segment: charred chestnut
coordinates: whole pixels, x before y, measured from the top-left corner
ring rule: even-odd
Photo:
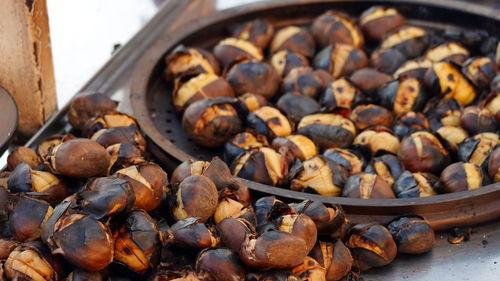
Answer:
[[[318,235],[323,235],[334,239],[338,239],[342,240],[346,234],[348,221],[346,215],[340,205],[331,205],[328,207],[321,202],[308,200],[305,200],[300,203],[293,203],[289,204],[296,212],[305,214],[313,220],[316,225]]]
[[[291,135],[286,137],[279,137],[274,139],[272,143],[272,147],[277,151],[281,153],[286,155],[289,163],[293,163],[297,159],[303,161],[319,153],[316,146],[312,140],[302,135]]]
[[[336,114],[312,114],[302,118],[297,127],[297,133],[307,136],[315,142],[320,148],[345,147],[349,146],[352,142],[356,133],[356,129],[354,123],[348,119]]]
[[[122,127],[135,126],[136,128],[140,128],[135,118],[130,115],[120,112],[112,112],[110,113],[106,113],[88,121],[85,125],[83,132],[84,136],[90,137],[98,131],[102,129],[116,127]]]
[[[106,149],[110,157],[110,163],[107,174],[111,174],[121,169],[129,167],[146,161],[143,157],[143,151],[139,150],[135,145],[129,142],[125,142],[123,143],[115,144],[107,147]]]
[[[354,140],[354,144],[369,148],[373,155],[377,154],[390,152],[391,153],[396,153],[400,147],[400,143],[398,137],[389,129],[383,126],[376,126],[367,129],[360,133]]]
[[[117,106],[117,102],[113,101],[108,97],[103,94],[95,92],[83,92],[78,94],[78,96],[71,101],[68,112],[68,119],[70,123],[74,128],[79,130],[83,129],[85,124],[91,119],[100,115],[115,111]]]
[[[237,134],[228,141],[224,146],[224,161],[229,164],[233,163],[234,159],[236,159],[239,155],[243,153],[247,150],[254,147],[260,147],[264,144],[255,136],[249,132],[243,132]]]
[[[394,185],[393,189],[396,194],[398,198],[403,198],[426,197],[436,195],[436,190],[439,190],[439,178],[433,174],[427,173],[412,173],[409,171],[404,171],[396,181]]]
[[[14,170],[18,164],[22,162],[26,163],[33,169],[35,169],[39,167],[42,163],[42,162],[35,151],[30,148],[21,146],[19,146],[12,150],[7,158],[7,166],[10,171]]]
[[[300,54],[306,57],[311,57],[314,55],[315,47],[315,42],[313,36],[305,28],[301,28],[297,26],[289,26],[284,28],[277,31],[274,36],[271,42],[270,49],[271,53],[275,53],[282,50],[286,50],[292,52]]]
[[[349,177],[342,191],[342,196],[345,197],[366,199],[373,198],[396,198],[389,183],[388,183],[381,177],[375,174],[366,173],[362,172]]]
[[[4,222],[8,220],[10,200],[11,199],[11,195],[7,189],[8,188],[4,187],[8,185],[6,183],[5,186],[1,183],[0,184],[0,226]],[[1,175],[0,173],[0,177],[1,179]],[[2,258],[0,257],[0,259],[4,259]]]
[[[270,61],[272,65],[276,70],[281,77],[287,76],[293,68],[302,67],[306,67],[310,66],[308,59],[301,54],[297,53],[290,52],[286,50],[282,50],[273,54]]]
[[[238,100],[236,104],[237,110],[240,114],[241,116],[245,116],[246,117],[249,113],[253,112],[258,109],[267,105],[268,105],[268,101],[263,96],[254,94],[252,93],[246,93],[238,97]]]
[[[176,220],[181,220],[190,217],[200,217],[201,221],[205,221],[213,215],[216,209],[218,198],[217,189],[214,183],[207,177],[199,175],[194,175],[186,178],[180,183],[175,193],[175,199],[174,207],[172,210],[173,215]]]
[[[399,50],[388,48],[390,49],[379,49],[372,53],[370,60],[372,65],[379,71],[388,74],[392,74],[396,72],[399,68],[407,62],[406,58]]]
[[[428,88],[446,98],[455,98],[461,105],[465,106],[471,103],[476,97],[476,91],[472,84],[468,80],[452,63],[444,61],[445,62],[440,62],[434,63],[432,67],[428,69],[425,75],[424,80]]]
[[[306,256],[303,263],[293,268],[292,271],[295,274],[301,279],[299,280],[307,281],[311,280],[320,281],[326,281],[326,269],[321,265],[312,257]]]
[[[65,281],[103,281],[104,279],[103,274],[100,272],[93,272],[82,270],[78,268],[74,270],[66,277]]]
[[[449,126],[444,126],[436,130],[436,132],[442,139],[446,141],[454,153],[457,149],[457,145],[463,141],[468,137],[468,132],[463,129],[459,127]]]
[[[498,147],[490,154],[488,164],[488,173],[491,179],[495,182],[499,182],[500,180],[500,147]]]
[[[252,42],[257,47],[264,49],[272,39],[274,32],[274,28],[272,24],[266,20],[258,18],[254,20],[241,23],[233,26],[229,28],[231,36],[233,37]]]
[[[190,268],[181,268],[181,270],[177,270],[169,268],[170,267],[159,266],[152,274],[149,280],[154,281],[171,281],[169,280],[176,281],[200,281],[195,272]]]
[[[165,59],[166,66],[165,73],[167,79],[182,78],[186,76],[195,76],[203,73],[219,75],[220,73],[220,66],[214,55],[207,51],[200,48],[191,47],[187,47],[180,45],[173,50]]]
[[[404,77],[412,77],[417,78],[421,80],[424,78],[426,72],[433,66],[433,62],[427,59],[423,58],[418,58],[416,59],[407,61],[403,64],[395,71],[394,76],[395,78]]]
[[[326,280],[331,281],[339,280],[346,275],[351,269],[353,265],[353,258],[350,251],[344,244],[340,239],[335,242],[326,242],[318,241],[318,242],[313,249],[309,254],[312,257],[322,266],[326,269]]]
[[[393,116],[391,112],[385,108],[374,104],[368,104],[364,105],[359,105],[354,108],[350,115],[350,119],[355,123],[358,129],[363,130],[369,127],[379,125],[390,127],[393,121]]]
[[[392,80],[392,78],[390,75],[380,72],[373,68],[365,67],[367,68],[362,68],[354,71],[350,77],[350,81],[358,87],[365,93],[370,95],[370,96],[375,94],[376,90]]]
[[[221,145],[227,141],[231,136],[241,131],[241,122],[235,109],[231,104],[235,100],[228,98],[213,98],[198,101],[190,105],[185,111],[182,119],[182,123],[184,130],[193,141],[202,146],[209,147],[216,147]]]
[[[115,241],[114,248],[114,260],[125,265],[134,271],[140,273],[145,273],[149,268],[153,268],[159,263],[159,254],[161,246],[156,222],[143,210],[133,210],[127,217],[124,225],[114,232],[113,235]]]
[[[420,56],[427,47],[429,42],[429,36],[427,32],[423,29],[418,27],[412,26],[404,26],[386,35],[383,40],[381,44],[381,49],[385,49],[392,48],[397,50],[410,59]]]
[[[290,172],[294,179],[291,182],[290,188],[294,190],[317,193],[317,194],[329,196],[339,196],[341,192],[341,189],[347,179],[349,172],[347,168],[322,155],[317,155],[308,159],[299,165],[292,168]]]
[[[240,217],[247,218],[247,220],[253,222],[255,221],[253,208],[250,206],[245,206],[246,202],[240,202],[237,200],[230,198],[230,196],[226,196],[219,200],[219,202],[213,216],[214,223],[218,223],[228,217],[232,217],[236,218]]]
[[[494,116],[487,108],[481,108],[478,106],[471,106],[464,108],[460,121],[460,126],[468,132],[469,134],[474,135],[479,133],[488,132],[495,132],[498,130],[498,126]]]
[[[329,84],[321,97],[320,102],[326,109],[332,111],[338,108],[350,109],[356,104],[364,98],[360,90],[351,82],[345,78],[340,78]]]
[[[196,269],[198,277],[202,280],[211,281],[221,281],[244,280],[246,275],[246,271],[236,253],[228,249],[218,248],[220,249],[207,249],[202,251],[199,255],[196,261]]]
[[[450,163],[450,156],[439,140],[435,136],[428,132],[422,131],[418,131],[403,139],[397,153],[399,158],[403,163],[406,169],[410,170],[412,172],[422,172],[439,173]]]
[[[244,218],[236,218],[228,217],[220,221],[216,226],[217,230],[219,234],[223,244],[227,247],[235,251],[238,251],[245,240],[246,235],[255,234],[255,229],[253,225]]]
[[[340,77],[349,75],[358,69],[367,66],[368,62],[368,59],[365,53],[360,49],[350,45],[338,43],[336,44],[327,46],[315,56],[313,65],[317,69],[322,69],[330,72],[335,79]]]
[[[321,46],[325,46],[330,44],[341,43],[355,46],[359,48],[363,46],[364,42],[364,37],[357,25],[346,15],[341,13],[332,11],[330,10],[317,17],[312,24],[312,31],[314,36]]]
[[[285,178],[287,173],[287,164],[286,157],[267,147],[256,147],[246,151],[246,152],[238,157],[233,163],[231,169],[233,175],[246,179],[269,185],[280,185]]]
[[[395,134],[401,139],[417,131],[423,131],[430,130],[430,124],[427,118],[423,114],[413,111],[409,111],[402,114],[397,117],[396,124],[392,128]]]
[[[459,126],[462,113],[462,108],[459,102],[453,98],[446,98],[442,99],[431,99],[427,104],[423,112],[428,118],[430,123],[431,127],[434,131],[443,126]]]
[[[373,158],[370,164],[366,169],[365,172],[376,174],[389,184],[392,187],[394,183],[400,176],[403,172],[404,168],[402,164],[396,156],[392,154],[387,154]]]
[[[278,89],[281,81],[281,77],[273,67],[267,63],[254,61],[249,61],[245,62],[242,62],[235,65],[230,69],[226,76],[227,81],[234,90],[235,94],[238,96],[248,93],[259,94],[267,99],[271,99],[274,96]]]
[[[219,77],[215,74],[211,73],[203,73],[193,77],[186,81],[180,79],[176,80],[172,98],[174,105],[178,112],[182,112],[191,104],[199,100],[217,97],[234,97],[235,95],[234,91],[230,84],[223,78]]]
[[[380,100],[380,104],[392,110],[396,116],[408,111],[419,111],[424,105],[427,100],[428,94],[426,93],[424,85],[416,78],[401,78],[382,86],[384,87],[378,89],[377,93]]]
[[[370,40],[377,41],[382,39],[387,34],[391,31],[396,29],[400,27],[404,24],[405,20],[404,16],[398,12],[395,8],[392,8],[380,6],[374,6],[366,10],[362,13],[360,17],[360,26],[363,32]]]
[[[427,50],[424,57],[434,62],[449,61],[453,62],[457,64],[461,64],[467,60],[470,54],[468,50],[460,44],[456,42],[448,42],[435,46]]]
[[[322,92],[323,88],[323,82],[317,74],[312,68],[307,66],[308,67],[297,67],[291,70],[285,77],[281,86],[281,91],[285,93],[290,92],[296,91],[306,96],[314,98]]]
[[[278,230],[290,233],[304,240],[306,244],[307,253],[313,248],[316,242],[317,236],[317,229],[315,224],[313,220],[304,214],[290,214],[288,215],[284,215],[279,217],[274,220],[275,225],[277,226]]]
[[[484,107],[488,109],[495,117],[496,122],[499,123],[500,121],[500,91],[494,91],[489,94],[483,99],[481,101],[479,105]]]
[[[168,184],[168,177],[161,167],[151,162],[145,162],[119,170],[115,174],[117,177],[122,178],[129,182],[132,188],[135,198],[134,206],[136,206],[147,211],[150,211],[158,207],[162,199],[164,191]]]
[[[12,240],[9,240],[4,238],[0,238],[0,259],[5,261],[12,252],[20,243],[16,241]],[[1,273],[0,276],[2,276]]]
[[[493,133],[483,133],[467,138],[462,142],[458,144],[458,161],[469,162],[481,167],[486,167],[488,157],[490,154],[500,142],[497,134]]]
[[[305,116],[316,113],[320,111],[320,106],[318,102],[311,97],[302,94],[297,92],[289,92],[281,97],[276,104],[277,108],[284,112],[291,121],[296,124]]]
[[[349,175],[352,175],[362,171],[364,164],[364,160],[361,155],[352,150],[339,148],[331,148],[324,151],[323,155],[328,158],[334,162],[343,166],[349,171]]]
[[[273,107],[269,106],[264,106],[251,113],[247,117],[247,122],[250,128],[251,128],[259,135],[263,135],[271,139],[277,137],[282,137],[290,135],[292,132],[292,128],[287,118],[277,109]]]
[[[142,151],[146,151],[146,141],[139,130],[134,126],[130,126],[126,127],[115,127],[104,129],[98,131],[92,135],[91,139],[102,145],[102,146],[106,148],[112,145],[127,142],[134,144],[136,147]]]
[[[391,233],[384,226],[372,223],[366,224],[359,224],[353,227],[350,231],[350,235],[346,244],[350,249],[356,263],[360,270],[364,271],[374,267],[378,267],[386,265],[393,261],[397,253],[397,247]]]
[[[254,204],[257,221],[258,225],[264,224],[268,222],[268,216],[270,212],[276,204],[285,204],[280,200],[278,199],[274,196],[265,196],[267,197],[262,197],[256,200]]]
[[[14,239],[20,242],[36,240],[39,239],[44,225],[54,210],[47,202],[33,198],[27,197],[22,195],[17,198],[13,211],[11,211],[9,221],[10,227],[10,231]]]
[[[263,55],[262,50],[249,41],[236,38],[227,38],[220,41],[214,48],[213,52],[215,56],[222,65],[224,75],[228,71],[230,67],[238,63],[245,61],[263,61]]]
[[[495,63],[491,58],[487,57],[475,57],[471,58],[464,63],[462,70],[468,79],[474,83],[478,88],[483,89],[488,87],[498,71],[498,68]]]
[[[445,168],[441,174],[440,179],[441,187],[443,191],[447,193],[463,191],[476,189],[482,186],[483,182],[483,173],[480,167],[476,165],[471,163],[462,162],[458,162],[452,164]]]
[[[431,250],[435,241],[435,234],[431,226],[424,218],[417,216],[406,216],[394,220],[388,224],[387,228],[391,233],[398,247],[398,252],[409,254],[421,254]]]

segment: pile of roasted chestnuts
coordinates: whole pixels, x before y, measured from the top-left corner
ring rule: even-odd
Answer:
[[[147,153],[145,140],[134,118],[116,110],[116,103],[100,93],[83,93],[72,101],[68,117],[73,128],[67,135],[51,137],[41,142],[36,149],[17,147],[9,154],[7,169],[0,173],[0,280],[60,281],[142,280],[159,281],[261,281],[302,280],[306,281],[361,280],[360,271],[389,264],[398,253],[417,254],[431,251],[436,234],[423,217],[407,216],[396,218],[385,226],[374,223],[352,225],[340,206],[308,201],[287,203],[273,197],[252,198],[248,187],[241,179],[234,177],[225,162],[218,157],[209,161],[186,161],[174,169],[169,179],[163,168],[152,162]],[[371,174],[362,175],[359,180],[368,181]]]
[[[437,30],[414,25],[394,8],[377,6],[364,11],[358,19],[338,11],[328,10],[314,19],[311,25],[276,26],[264,19],[256,19],[233,26],[228,31],[228,37],[218,42],[211,51],[195,47],[178,46],[165,57],[165,76],[172,87],[172,102],[182,118],[182,125],[189,138],[199,145],[223,151],[222,158],[229,165],[233,175],[264,184],[324,195],[358,198],[399,198],[432,196],[437,194],[471,190],[500,180],[499,124],[500,120],[500,46],[497,38],[482,30]]]

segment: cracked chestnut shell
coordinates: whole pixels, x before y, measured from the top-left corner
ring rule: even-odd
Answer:
[[[265,147],[257,147],[248,150],[234,161],[231,167],[232,173],[234,175],[249,180],[269,185],[280,185],[287,175],[287,162],[285,156],[281,155],[271,148]]]
[[[306,256],[303,263],[293,268],[291,271],[300,278],[300,280],[306,281],[310,280],[321,281],[326,281],[326,269],[321,265],[313,258],[309,256]]]
[[[286,50],[281,50],[283,51],[279,51],[272,55],[270,62],[276,70],[280,76],[284,77],[288,75],[294,68],[301,67],[309,67],[310,63],[306,57],[298,53],[291,52]]]
[[[228,217],[217,223],[216,228],[220,236],[223,245],[233,250],[234,251],[238,251],[245,240],[246,235],[255,234],[256,232],[255,228],[250,222],[243,218],[238,218]]]
[[[407,77],[412,77],[417,78],[421,80],[423,79],[427,70],[431,68],[434,63],[427,59],[421,57],[411,60],[407,61],[399,67],[394,73],[394,78]]]
[[[425,90],[424,86],[417,78],[413,78],[400,78],[389,83],[378,89],[377,94],[381,105],[392,110],[396,116],[409,111],[420,111],[425,104],[429,95]]]
[[[20,245],[20,243],[14,240],[12,240],[5,238],[0,238],[0,259],[3,261],[7,259],[10,254],[14,249]],[[1,273],[0,276],[2,276]]]
[[[175,194],[174,201],[174,206],[172,210],[172,214],[176,220],[181,220],[190,217],[200,217],[201,221],[206,221],[213,215],[217,207],[218,199],[217,189],[213,181],[207,177],[199,175],[194,175],[186,178],[180,183],[177,189],[174,193]]]
[[[321,109],[320,104],[316,100],[311,97],[302,94],[298,92],[290,92],[280,97],[280,98],[276,104],[277,108],[284,112],[289,119],[292,123],[296,124],[305,116],[319,112]]]
[[[370,57],[370,61],[373,66],[379,71],[388,74],[392,75],[403,65],[407,62],[406,57],[399,51],[395,49],[390,48],[388,49],[378,49],[373,52]]]
[[[412,111],[408,111],[398,116],[395,122],[395,124],[392,128],[393,132],[401,139],[417,131],[426,131],[430,130],[430,124],[426,116],[421,113]]]
[[[423,131],[418,131],[403,139],[397,153],[398,157],[403,163],[406,169],[410,170],[412,172],[428,172],[436,174],[440,173],[450,162],[450,156],[439,140],[431,133]]]
[[[375,174],[362,172],[352,176],[346,181],[345,185],[342,190],[342,196],[345,197],[366,199],[375,198],[396,198],[389,183],[388,183],[381,177]]]
[[[251,93],[246,93],[238,97],[238,101],[235,104],[237,110],[240,115],[240,116],[245,117],[250,113],[260,108],[268,105],[268,101],[263,96]]]
[[[226,75],[226,79],[229,84],[234,90],[236,96],[240,96],[246,93],[251,93],[263,96],[267,99],[271,99],[276,93],[281,82],[281,78],[277,71],[270,65],[268,63],[255,61],[247,61],[236,64],[232,67]]]
[[[139,125],[134,117],[125,113],[119,112],[111,112],[104,114],[100,115],[93,119],[88,120],[83,130],[83,136],[90,137],[98,131],[102,129],[116,127],[123,127],[134,126],[139,129]]]
[[[273,107],[269,106],[265,106],[256,110],[248,115],[247,118],[248,127],[257,133],[257,135],[263,135],[271,139],[278,137],[282,137],[290,135],[292,132],[292,128],[290,123],[286,117],[277,109]]]
[[[19,163],[24,162],[28,164],[32,169],[36,169],[42,164],[41,160],[33,149],[26,147],[20,146],[13,149],[9,154],[7,158],[7,167],[10,171],[14,170]]]
[[[488,87],[498,71],[498,67],[492,59],[488,57],[473,57],[466,61],[465,62],[462,68],[462,70],[466,77],[477,87],[481,89],[486,89]]]
[[[329,84],[320,98],[320,102],[327,110],[332,111],[338,108],[350,109],[358,103],[363,99],[363,95],[361,91],[351,82],[345,78],[341,78],[336,80]]]
[[[489,109],[476,106],[471,106],[464,108],[463,113],[460,119],[460,126],[464,129],[471,135],[475,135],[479,133],[488,132],[497,132],[499,128],[494,116]]]
[[[405,23],[405,19],[403,15],[398,12],[395,8],[379,6],[373,6],[362,13],[359,20],[361,29],[363,33],[369,40],[376,41],[383,39],[385,35],[394,30],[400,27]]]
[[[54,210],[47,202],[22,195],[20,197],[16,198],[14,207],[10,214],[9,221],[10,231],[14,239],[20,242],[36,240],[41,237],[42,228]]]
[[[394,183],[400,176],[404,172],[404,168],[401,162],[395,155],[391,154],[387,154],[373,158],[371,162],[364,171],[366,172],[376,174],[389,184],[392,187]]]
[[[499,182],[500,180],[500,147],[498,147],[490,154],[488,164],[488,173],[491,179],[495,182]]]
[[[427,47],[429,42],[429,36],[427,32],[423,29],[419,27],[413,26],[403,26],[398,29],[393,31],[385,36],[381,44],[381,49],[393,48],[399,51],[409,59],[412,59],[420,56]]]
[[[283,82],[281,86],[281,90],[283,93],[292,92],[298,92],[306,96],[314,98],[318,96],[323,90],[323,81],[317,73],[310,67],[306,66],[307,67],[297,67],[293,69],[284,77]]]
[[[106,149],[110,157],[110,163],[107,174],[111,174],[121,169],[129,167],[140,163],[145,161],[143,151],[137,148],[133,143],[127,142],[122,142],[124,143],[115,144],[107,147]]]
[[[307,29],[296,26],[287,26],[277,31],[274,36],[271,42],[270,49],[271,53],[275,53],[279,51],[285,50],[296,53],[300,54],[306,57],[313,57],[315,50],[315,42],[313,37]]]
[[[312,32],[315,38],[320,44],[322,47],[331,44],[340,43],[352,45],[359,48],[363,46],[364,42],[364,37],[356,23],[353,21],[345,14],[329,10],[316,18],[312,24]]]
[[[316,225],[318,235],[321,235],[329,237],[333,239],[343,239],[347,233],[348,221],[345,213],[340,205],[333,204],[327,206],[321,202],[308,200],[305,200],[300,203],[292,203],[288,205],[299,213],[303,213],[312,219]]]
[[[177,281],[200,281],[196,274],[192,269],[188,268],[181,268],[180,270],[172,269],[168,267],[158,266],[156,270],[152,273],[149,280],[154,281],[170,281],[168,280]]]
[[[270,212],[275,204],[282,204],[283,202],[275,197],[276,196],[265,196],[267,197],[262,197],[256,200],[254,204],[257,221],[258,225],[264,224],[268,222],[268,216]]]
[[[75,138],[74,136],[70,134],[65,134],[67,135],[57,135],[50,137],[47,138],[40,142],[36,149],[36,151],[38,155],[43,161],[47,160],[50,156],[49,154],[53,148],[68,140]]]
[[[69,106],[68,115],[68,119],[70,123],[75,129],[79,130],[83,129],[86,123],[90,120],[97,116],[115,111],[118,103],[112,100],[104,94],[96,92],[82,92],[77,95],[77,97],[72,100]]]
[[[460,65],[466,61],[469,57],[470,53],[466,48],[459,43],[455,42],[446,42],[428,49],[425,54],[424,57],[434,62],[447,61],[455,63]]]
[[[106,148],[112,145],[127,142],[134,144],[136,147],[142,151],[146,151],[146,141],[139,130],[134,126],[128,126],[126,127],[114,127],[110,128],[102,129],[98,131],[92,135],[91,139],[102,145],[102,146]]]
[[[272,38],[274,33],[274,26],[270,22],[265,19],[257,18],[257,19],[237,24],[229,27],[230,35],[233,37],[252,42],[256,46],[263,49],[268,45]]]
[[[187,76],[195,76],[204,73],[209,73],[217,75],[220,74],[220,66],[214,55],[204,49],[193,47],[186,47],[182,45],[178,45],[165,59],[166,66],[165,73],[167,79],[181,78]]]
[[[384,226],[373,223],[369,223],[365,224],[361,224],[355,225],[350,231],[350,235],[345,245],[350,249],[356,264],[360,270],[364,271],[374,267],[378,267],[386,265],[393,261],[397,253],[397,247],[391,233]]]
[[[228,249],[218,248],[220,249],[206,249],[201,252],[200,253],[196,261],[196,271],[198,276],[201,280],[212,281],[225,281],[244,280],[246,275],[246,270],[236,253]]]
[[[188,107],[184,113],[182,120],[182,125],[185,131],[191,139],[201,146],[210,147],[216,147],[221,145],[227,141],[233,135],[241,131],[242,125],[237,113],[232,104],[236,100],[229,98],[224,98],[220,97],[218,98],[206,99],[195,102]]]
[[[396,194],[397,198],[407,198],[424,197],[433,196],[437,194],[436,190],[439,190],[439,178],[433,174],[417,172],[418,173],[412,173],[409,171],[404,171],[399,177],[394,184],[393,189]]]
[[[465,130],[459,127],[449,126],[444,126],[438,129],[437,129],[436,133],[446,142],[449,147],[449,151],[454,153],[456,152],[458,148],[458,144],[465,140],[469,135],[468,134]]]
[[[303,239],[306,244],[306,251],[309,252],[314,246],[316,242],[317,236],[317,229],[315,224],[313,220],[308,216],[304,214],[287,214],[274,219],[274,224],[277,226],[278,230],[290,233],[299,238]]]
[[[103,281],[103,274],[100,272],[92,272],[83,270],[76,268],[66,277],[65,281]]]
[[[124,224],[118,230],[113,233],[113,237],[115,241],[114,248],[114,260],[125,265],[134,271],[140,273],[144,273],[151,268],[154,268],[159,262],[159,257],[161,246],[156,222],[145,211],[137,209],[130,212],[127,217]]]
[[[293,190],[310,192],[328,196],[339,196],[341,193],[341,189],[348,177],[349,173],[348,169],[326,157],[321,155],[317,155],[308,159],[291,169],[290,174],[293,178],[290,187]]]
[[[387,227],[389,231],[392,235],[397,245],[398,251],[399,253],[412,254],[421,254],[431,250],[435,241],[435,233],[430,225],[423,217],[417,216],[404,216],[396,219],[390,222]]]
[[[323,155],[328,158],[334,162],[339,164],[346,168],[349,172],[349,175],[352,175],[362,171],[365,164],[364,160],[361,155],[360,155],[353,150],[338,148],[331,148],[324,151]]]
[[[318,151],[316,146],[312,140],[302,135],[292,135],[285,137],[279,137],[274,139],[272,143],[272,147],[277,151],[278,151],[282,154],[284,153],[287,157],[289,163],[293,163],[297,159],[303,161],[309,158],[318,154]]]
[[[377,154],[386,153],[396,153],[400,146],[400,142],[397,136],[389,129],[383,126],[376,126],[374,127],[370,127],[366,129],[356,136],[353,143],[360,146],[364,147],[369,148],[373,155]]]
[[[205,225],[200,219],[199,217],[191,217],[184,219],[180,220],[170,227],[167,231],[172,238],[167,242],[172,244],[176,246],[194,248],[200,248],[200,249],[217,246],[218,242],[216,237],[212,230]]]
[[[392,77],[390,75],[380,72],[373,68],[369,67],[366,67],[355,70],[350,76],[349,79],[353,83],[367,95],[367,99],[376,100],[376,90],[391,81],[392,81]]]
[[[462,107],[458,101],[453,98],[445,98],[441,99],[430,99],[423,111],[429,120],[431,128],[435,131],[436,130],[443,126],[460,126],[460,119],[463,111]]]
[[[252,206],[245,206],[247,202],[238,202],[237,198],[233,199],[231,197],[235,197],[230,195],[224,196],[220,199],[213,217],[214,222],[218,223],[225,218],[230,217],[238,218],[240,217],[245,218],[251,222],[255,222],[255,215]]]
[[[366,67],[368,63],[368,59],[363,50],[350,45],[339,43],[327,46],[323,49],[315,56],[313,64],[316,69],[322,69],[327,71],[332,74],[333,78],[337,79],[338,78],[349,75],[358,69]]]
[[[494,114],[496,122],[500,122],[500,91],[493,91],[480,101],[479,105],[488,109],[493,114]]]
[[[215,56],[220,63],[223,69],[222,73],[224,74],[234,65],[241,62],[248,61],[262,61],[264,57],[261,48],[257,47],[252,43],[246,40],[231,37],[222,40],[214,47],[213,52]]]
[[[224,145],[224,149],[223,158],[226,163],[231,164],[239,155],[243,153],[247,150],[254,147],[260,147],[264,144],[255,136],[249,132],[243,132],[235,135]]]
[[[463,191],[476,189],[482,186],[484,178],[482,169],[478,166],[472,163],[461,162],[457,162],[450,165],[443,170],[440,177],[440,181],[441,187],[443,192],[447,193]]]
[[[349,118],[353,121],[358,129],[363,130],[371,126],[382,125],[382,126],[391,127],[393,120],[393,116],[391,112],[385,108],[374,104],[367,104],[365,105],[359,105],[354,108],[351,113]]]
[[[482,133],[468,138],[462,142],[458,144],[458,150],[457,157],[459,161],[465,162],[469,162],[477,165],[484,168],[488,161],[488,157],[493,150],[499,145],[499,138],[497,134],[493,133]]]
[[[334,242],[327,242],[319,241],[308,255],[313,258],[322,266],[326,269],[326,281],[334,281],[339,280],[350,272],[353,265],[353,258],[350,251],[341,240],[337,240]]]
[[[334,147],[347,147],[352,143],[356,134],[356,129],[354,123],[350,120],[340,115],[325,113],[321,113],[319,114],[314,114],[303,117],[299,123],[297,129],[297,133],[307,136],[311,139],[321,148],[327,149]]]

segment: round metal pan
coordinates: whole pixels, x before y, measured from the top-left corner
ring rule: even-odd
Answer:
[[[0,87],[0,118],[1,122],[0,129],[0,156],[5,152],[14,136],[18,125],[18,112],[16,104],[13,99],[10,95],[4,88]]]
[[[432,28],[468,29],[475,28],[486,29],[492,34],[500,34],[500,15],[489,9],[469,3],[439,0],[383,1],[366,1],[318,0],[296,1],[266,1],[211,14],[161,37],[157,41],[145,54],[135,70],[132,82],[130,99],[134,113],[148,139],[151,152],[167,167],[173,167],[180,162],[190,159],[208,160],[215,155],[220,155],[221,151],[199,147],[189,140],[182,128],[179,116],[173,107],[171,100],[171,86],[163,79],[164,56],[178,45],[195,46],[211,49],[218,41],[226,37],[226,27],[232,24],[259,17],[266,18],[277,26],[311,23],[312,19],[328,9],[336,9],[355,15],[374,5],[389,5],[397,8],[408,18],[411,23]],[[476,190],[423,198],[407,199],[357,199],[337,197],[330,197],[293,191],[247,181],[249,188],[260,194],[272,195],[299,200],[308,199],[341,204],[354,222],[377,221],[383,223],[398,215],[411,213],[421,215],[427,218],[436,230],[440,230],[455,226],[476,224],[500,217],[500,182]]]

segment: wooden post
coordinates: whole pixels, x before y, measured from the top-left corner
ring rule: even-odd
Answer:
[[[48,23],[46,0],[1,0],[0,17],[0,84],[12,94],[18,106],[20,119],[19,124],[19,133],[23,136],[28,136],[35,133],[57,108],[56,92]]]

